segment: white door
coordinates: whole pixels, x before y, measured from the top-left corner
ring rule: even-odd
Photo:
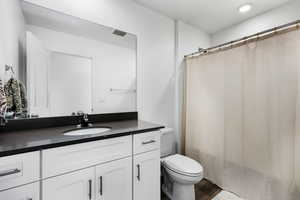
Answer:
[[[86,113],[92,113],[92,59],[84,57],[56,52],[51,52],[50,58],[49,77],[49,88],[50,108],[52,116],[70,116],[73,112],[82,111]]]
[[[39,183],[34,183],[32,184],[26,185],[12,189],[1,192],[0,193],[0,199],[3,200],[39,200]]]
[[[134,174],[133,178],[134,184],[134,200],[160,200],[160,152],[158,149],[157,151],[153,151],[134,156]]]
[[[26,32],[26,43],[27,65],[27,87],[28,91],[29,109],[29,114],[39,115],[40,117],[44,117],[49,115],[49,108],[48,85],[48,74],[49,56],[49,52],[44,48],[42,44],[36,36],[30,32]]]
[[[96,177],[97,181],[96,188],[96,194],[97,200],[132,200],[132,157],[120,160],[100,165],[96,167]]]
[[[94,179],[95,175],[95,167],[78,171],[68,174],[59,176],[45,180],[42,183],[43,192],[42,197],[43,195],[43,200],[95,200],[94,196],[95,183]]]

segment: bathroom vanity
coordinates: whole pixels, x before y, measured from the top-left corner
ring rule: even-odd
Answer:
[[[74,126],[57,127],[42,129],[18,131],[10,133],[5,133],[0,135],[1,146],[0,153],[0,199],[13,200],[92,200],[100,199],[111,200],[156,200],[160,199],[160,132],[161,126],[137,120],[120,121],[94,124],[99,126],[103,125],[111,127],[111,130],[98,135],[78,136],[66,136],[62,133]]]
[[[160,132],[161,126],[137,120],[137,39],[136,35],[43,7],[28,1],[16,1],[6,0],[2,5],[7,5],[5,19],[9,25],[3,28],[9,36],[14,35],[14,40],[9,43],[18,48],[13,51],[5,51],[5,46],[0,46],[1,53],[6,52],[1,57],[18,57],[14,60],[4,59],[0,67],[0,83],[0,119],[0,200],[156,200],[160,199]],[[78,129],[77,125],[86,125],[86,130]],[[5,41],[11,37],[7,38],[2,34],[0,40]],[[84,116],[79,122],[80,116]],[[92,123],[94,127],[88,127]]]

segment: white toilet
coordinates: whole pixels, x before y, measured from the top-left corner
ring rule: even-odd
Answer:
[[[200,163],[192,159],[182,155],[174,154],[175,150],[174,145],[175,137],[172,129],[163,129],[161,137],[161,157],[163,181],[162,189],[165,194],[172,200],[195,200],[195,194],[194,185],[203,179],[203,168]]]

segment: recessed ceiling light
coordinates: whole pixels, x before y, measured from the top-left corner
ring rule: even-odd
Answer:
[[[252,4],[248,3],[249,4],[245,4],[239,7],[239,9],[238,9],[240,13],[244,13],[249,12],[252,8]]]

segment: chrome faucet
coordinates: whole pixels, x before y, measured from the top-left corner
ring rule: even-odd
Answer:
[[[87,127],[91,127],[92,125],[89,120],[88,115],[89,114],[82,112],[84,111],[78,111],[77,114],[78,117],[79,115],[79,124],[76,126],[80,128]]]

